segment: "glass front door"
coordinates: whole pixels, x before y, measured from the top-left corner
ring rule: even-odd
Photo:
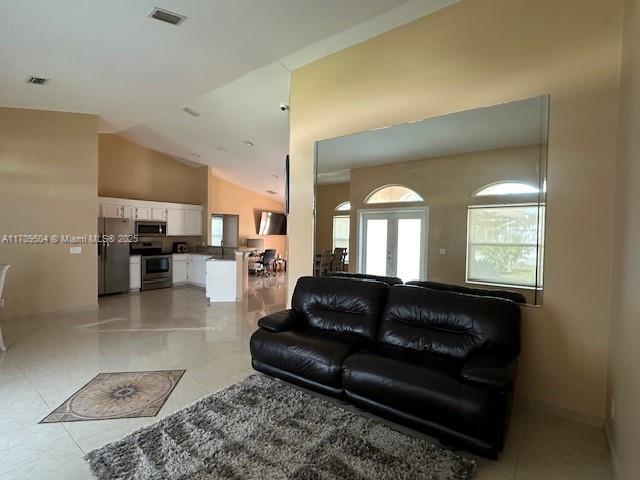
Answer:
[[[359,272],[373,275],[396,276],[405,281],[426,279],[426,256],[428,212],[424,207],[419,209],[396,209],[368,211],[360,211],[359,216],[360,224],[358,241],[359,253]]]

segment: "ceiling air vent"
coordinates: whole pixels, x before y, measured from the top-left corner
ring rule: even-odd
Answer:
[[[278,193],[272,190],[267,190],[266,193],[268,193],[272,195],[277,195]]]
[[[159,8],[155,7],[149,14],[148,16],[157,20],[177,26],[183,22],[187,17],[182,15]]]
[[[198,112],[188,107],[186,107],[181,110],[188,114],[194,117],[198,117],[202,115]]]
[[[36,85],[42,85],[46,84],[49,80],[48,78],[34,76],[30,76],[27,80],[27,82],[25,83]]]

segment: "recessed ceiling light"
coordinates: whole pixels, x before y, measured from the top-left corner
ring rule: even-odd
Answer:
[[[226,152],[226,148],[222,147],[223,146],[220,146],[216,147],[216,150],[223,152]]]
[[[50,79],[48,78],[36,76],[31,76],[27,79],[26,83],[36,85],[43,85],[49,81]]]
[[[254,145],[254,143],[248,140],[243,141],[244,144],[250,147],[253,147]]]
[[[182,23],[188,17],[156,7],[147,15],[151,18],[176,26]]]
[[[266,193],[268,193],[272,195],[277,195],[278,193],[272,190],[267,190]]]
[[[188,107],[186,107],[182,109],[182,111],[194,117],[198,117],[202,115],[198,112]]]

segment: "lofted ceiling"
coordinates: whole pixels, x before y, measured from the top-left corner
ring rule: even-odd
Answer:
[[[0,105],[5,106],[99,114],[101,132],[116,133],[184,161],[211,166],[222,176],[256,191],[274,190],[283,197],[283,161],[288,149],[288,114],[280,110],[279,105],[288,101],[290,71],[312,61],[452,4],[459,0],[113,0],[103,2],[88,2],[84,0],[31,0],[0,3],[0,40],[4,46],[0,51]],[[178,27],[149,18],[148,14],[156,6],[188,17]],[[31,74],[52,79],[43,86],[28,85],[25,81]],[[182,111],[186,106],[202,114],[196,118]],[[245,140],[253,143],[253,147],[243,144]]]

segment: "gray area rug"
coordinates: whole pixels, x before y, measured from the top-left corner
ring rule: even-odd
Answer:
[[[261,375],[253,376],[201,400],[167,417],[155,424],[133,433],[121,440],[90,452],[86,458],[94,475],[100,480],[131,479],[274,479],[319,480],[347,479],[352,480],[379,479],[400,480],[404,479],[463,480],[471,478],[475,469],[475,462],[431,443],[396,431],[374,420],[357,414],[283,383]]]

